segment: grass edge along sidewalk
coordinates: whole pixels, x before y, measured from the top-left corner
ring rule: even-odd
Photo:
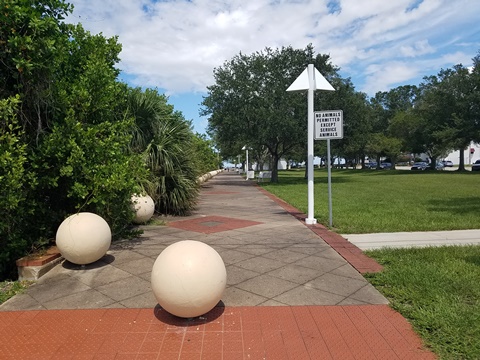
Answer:
[[[365,252],[385,266],[383,272],[364,274],[365,278],[390,301],[390,305],[411,323],[415,331],[432,350],[442,359],[480,359],[480,271],[480,246],[476,245],[448,246],[424,248],[383,249]]]
[[[454,230],[480,229],[480,188],[478,184],[480,174],[474,172],[426,171],[418,172],[402,170],[348,170],[332,169],[332,180],[333,225],[336,232],[346,234]],[[303,170],[279,171],[279,183],[261,183],[263,188],[303,212],[307,212],[307,184]],[[323,169],[315,169],[314,216],[319,223],[328,224],[328,203],[327,172]]]

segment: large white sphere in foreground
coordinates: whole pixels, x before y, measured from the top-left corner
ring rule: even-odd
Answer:
[[[223,261],[219,254],[210,246],[199,241],[185,240],[173,244],[164,249],[155,262],[152,269],[151,282],[153,292],[160,306],[171,314],[185,318],[200,316],[212,310],[220,300],[226,287],[226,269]]]
[[[131,198],[132,202],[132,206],[135,213],[134,223],[141,224],[146,222],[151,219],[154,213],[155,205],[153,200],[149,195],[139,196],[134,194]]]
[[[95,214],[87,212],[82,212],[71,216],[64,220],[59,227],[56,234],[56,244],[58,249],[63,257],[72,263],[82,265],[91,263],[96,261],[103,257],[109,249],[111,242],[111,231],[107,222],[101,217]]]

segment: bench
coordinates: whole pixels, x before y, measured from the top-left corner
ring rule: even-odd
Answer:
[[[271,171],[260,171],[257,178],[257,182],[263,182],[265,178],[266,179],[271,179],[272,173]]]

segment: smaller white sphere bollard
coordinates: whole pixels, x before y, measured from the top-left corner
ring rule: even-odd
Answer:
[[[170,245],[158,256],[152,268],[151,283],[154,294],[160,306],[171,314],[184,318],[196,317],[205,314],[214,308],[220,300],[226,287],[226,269],[223,261],[219,254],[210,246],[199,241],[185,240]]]
[[[97,261],[105,255],[111,244],[111,231],[107,222],[101,217],[95,214],[87,212],[84,212],[72,215],[63,221],[59,227],[56,234],[56,245],[62,256],[69,261],[75,264],[82,265],[91,263]]]
[[[141,224],[146,222],[151,219],[154,213],[155,205],[153,199],[148,195],[140,196],[136,194],[131,197],[132,204],[132,208],[135,213],[135,217],[133,222],[137,224]]]

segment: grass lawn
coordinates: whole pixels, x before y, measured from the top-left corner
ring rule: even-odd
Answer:
[[[366,278],[391,301],[391,306],[410,321],[415,330],[441,359],[480,359],[480,246],[463,246],[420,249],[378,250],[366,252],[384,266],[384,271],[376,274],[367,274]]]
[[[441,359],[480,359],[480,245],[414,249],[385,249],[366,252],[384,266],[384,271],[376,274],[367,274],[366,278],[390,300],[391,306],[409,320],[416,331]],[[355,233],[444,230],[480,228],[480,174],[449,172],[375,171],[343,170],[334,170],[332,174],[333,222],[336,231],[342,233]],[[306,213],[307,209],[307,187],[303,171],[286,171],[280,173],[280,184],[264,184],[266,189]],[[315,216],[320,223],[328,224],[327,172],[318,169],[315,173]]]
[[[363,170],[332,170],[332,198],[333,226],[335,231],[343,234],[354,233],[446,230],[480,228],[480,174],[468,172],[462,173],[446,171],[427,171],[415,172],[404,170],[391,171]],[[264,188],[307,214],[307,182],[304,178],[304,170],[280,171],[278,184],[269,183],[263,184]],[[327,170],[315,170],[315,198],[314,215],[321,224],[328,225],[328,203]]]

